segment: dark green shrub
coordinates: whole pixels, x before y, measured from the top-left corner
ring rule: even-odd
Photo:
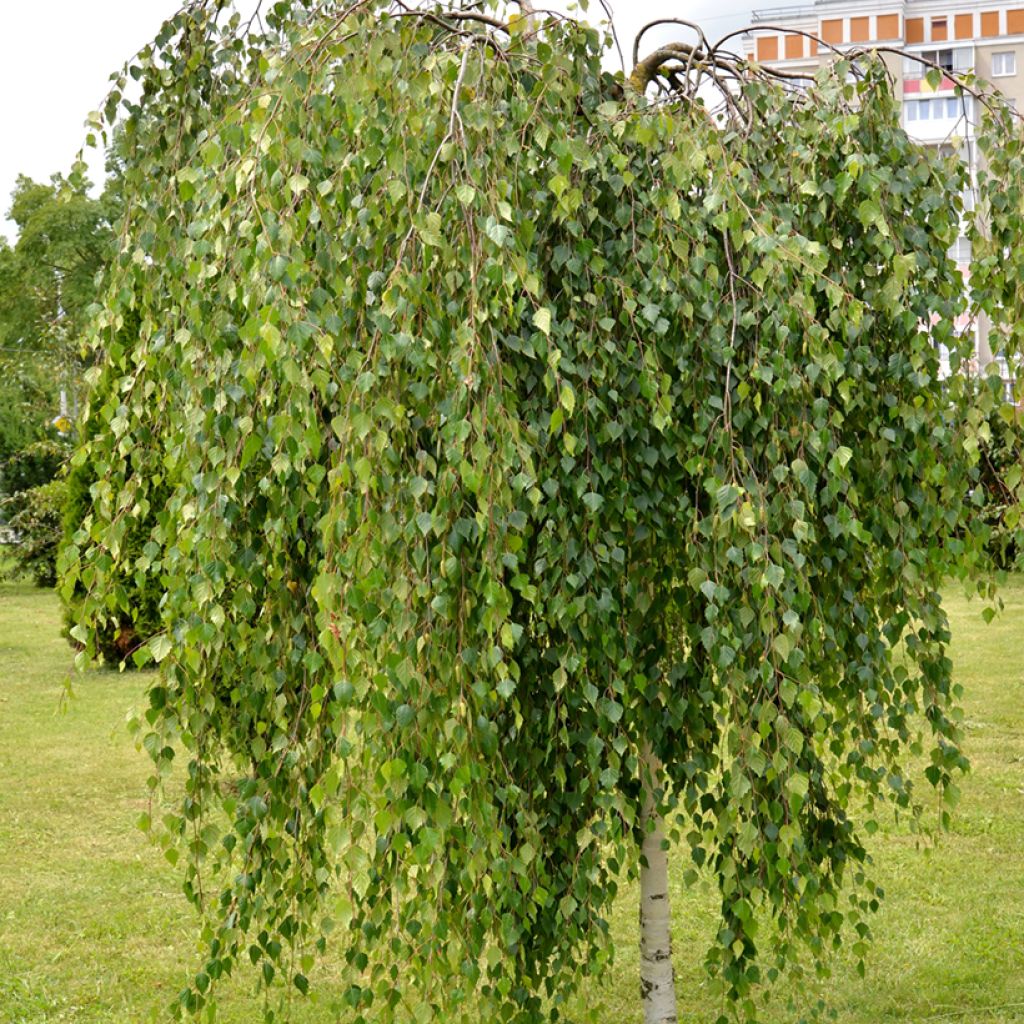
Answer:
[[[53,587],[57,581],[56,560],[62,537],[62,520],[67,484],[66,480],[58,478],[44,484],[16,493],[4,501],[7,524],[15,539],[11,547],[14,558],[14,565],[10,575],[29,576],[41,587]]]
[[[1016,502],[1014,493],[1024,468],[1024,409],[1003,405],[995,410],[989,418],[990,440],[981,447],[980,485],[984,502],[983,520],[989,530],[988,550],[996,567],[1007,570],[1024,566],[1024,545],[1022,541],[1024,522],[1020,505]]]
[[[125,575],[121,581],[127,592],[133,595],[131,615],[121,612],[112,616],[97,633],[97,648],[108,663],[132,666],[131,654],[161,628],[159,607],[162,591],[157,581],[150,575],[140,571],[133,576]],[[73,467],[67,481],[63,518],[63,540],[68,551],[80,530],[89,528],[92,512],[92,488],[96,480],[93,464],[89,460]],[[127,555],[126,564],[133,565],[142,557],[155,523],[155,514],[130,520],[123,542]],[[63,594],[65,609],[65,635],[73,642],[71,630],[77,622],[81,603],[84,594],[80,584],[69,594]],[[90,422],[91,432],[95,434],[95,422]]]
[[[52,481],[57,475],[67,458],[69,451],[68,445],[58,440],[44,439],[27,445],[0,462],[0,494],[12,497]]]

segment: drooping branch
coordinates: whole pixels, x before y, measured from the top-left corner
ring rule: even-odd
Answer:
[[[658,77],[667,81],[676,96],[693,99],[706,76],[713,81],[727,106],[735,110],[734,98],[727,82],[760,79],[805,84],[812,75],[808,72],[795,72],[755,62],[724,49],[726,43],[753,30],[767,30],[791,33],[810,40],[821,49],[849,62],[855,70],[863,59],[885,54],[906,58],[951,80],[962,93],[970,96],[987,109],[995,110],[1000,101],[990,92],[976,86],[974,76],[948,70],[918,53],[894,46],[861,47],[842,49],[809,32],[775,24],[761,23],[732,31],[710,44],[699,24],[680,18],[661,18],[650,21],[641,28],[634,39],[633,52],[634,66],[628,80],[633,89],[642,94]],[[698,43],[674,42],[665,44],[643,58],[639,57],[642,39],[649,30],[664,24],[681,25],[694,31],[698,37]],[[1014,110],[1014,116],[1021,119],[1024,115]]]
[[[482,24],[508,34],[511,32],[508,24],[490,16],[475,11],[457,10],[445,10],[439,13],[427,10],[420,10],[410,7],[400,0],[395,0],[395,5],[402,9],[393,13],[393,17],[417,17],[434,22],[448,28],[453,28],[448,22],[460,22],[467,21]]]
[[[668,24],[680,25],[692,29],[698,36],[705,52],[711,49],[702,28],[696,23],[680,18],[660,18],[651,21],[642,26],[635,37],[633,46],[632,57],[634,67],[639,63],[640,46],[644,35],[653,28]]]
[[[658,49],[637,63],[629,78],[629,84],[638,92],[642,93],[658,77],[667,77],[670,72],[678,73],[681,69],[671,62],[679,62],[683,64],[686,97],[695,97],[703,72],[716,79],[712,72],[721,72],[733,79],[744,80],[755,76],[782,81],[802,82],[807,80],[808,75],[772,68],[760,67],[754,72],[746,61],[718,54],[715,50],[684,43],[672,43]],[[722,85],[718,85],[725,99],[729,99],[728,90]],[[698,73],[696,78],[691,77],[694,71]]]

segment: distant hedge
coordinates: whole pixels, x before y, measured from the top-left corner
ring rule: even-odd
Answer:
[[[8,551],[13,558],[8,574],[17,577],[29,576],[40,586],[49,587],[55,584],[57,554],[61,540],[62,510],[66,483],[59,475],[68,455],[68,446],[58,439],[40,439],[11,454],[0,462],[0,522],[13,540]]]
[[[12,498],[55,479],[68,458],[69,450],[66,442],[50,438],[45,438],[34,441],[0,461],[0,498]],[[8,519],[12,513],[8,511],[1,519]]]
[[[6,525],[14,534],[16,541],[10,548],[14,559],[10,574],[17,577],[30,576],[39,587],[53,587],[57,579],[56,566],[57,554],[62,538],[62,515],[64,507],[67,483],[64,479],[56,478],[45,484],[16,493],[4,501]]]
[[[1005,405],[996,409],[988,420],[991,437],[981,448],[980,484],[984,499],[983,519],[989,529],[988,550],[996,566],[1001,569],[1024,568],[1024,548],[1020,543],[1020,529],[1022,525],[1022,510],[1015,500],[1014,492],[1024,466],[1024,408],[1018,407],[1014,410]]]

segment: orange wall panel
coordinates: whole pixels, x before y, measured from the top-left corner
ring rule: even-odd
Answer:
[[[799,35],[786,35],[785,40],[785,55],[786,59],[798,59],[803,57],[803,37]]]
[[[877,15],[877,38],[880,40],[886,40],[899,38],[899,15],[895,14]]]
[[[923,18],[908,18],[905,23],[906,43],[911,44],[920,43],[924,41],[924,27]]]
[[[869,17],[850,17],[850,42],[866,42],[870,41]]]
[[[843,19],[830,19],[821,21],[821,29],[820,36],[823,41],[832,44],[841,44],[843,41]]]
[[[995,37],[999,35],[999,11],[989,11],[981,13],[981,33],[982,37]]]
[[[948,19],[944,16],[940,17],[933,17],[931,20],[931,37],[932,41],[944,41],[948,39]]]
[[[774,36],[760,37],[756,39],[756,50],[758,60],[762,62],[767,61],[773,61],[778,59],[778,38]]]
[[[818,38],[813,38],[809,40],[809,52],[812,57],[818,54]]]
[[[1007,34],[1011,35],[1024,34],[1024,9],[1007,10]]]
[[[974,19],[972,14],[956,14],[954,22],[955,38],[959,40],[972,38],[974,34],[973,23]]]

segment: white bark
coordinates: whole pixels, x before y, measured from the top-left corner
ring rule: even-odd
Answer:
[[[642,821],[644,832],[640,879],[640,974],[644,1024],[678,1024],[675,982],[671,951],[671,917],[668,883],[668,859],[663,828],[652,791],[658,777],[658,763],[647,751],[644,758],[647,777],[644,781],[645,792]]]

